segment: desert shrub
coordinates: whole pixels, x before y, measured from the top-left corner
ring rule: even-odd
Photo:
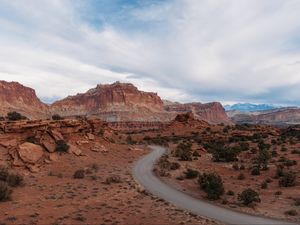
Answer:
[[[26,117],[19,113],[14,111],[15,112],[11,112],[7,113],[7,119],[10,121],[15,121],[27,119]]]
[[[288,159],[286,159],[286,162],[285,160],[284,165],[288,167],[292,166],[297,165],[297,161]]]
[[[0,166],[0,181],[6,181],[9,174],[8,168],[4,166]]]
[[[17,173],[10,173],[7,178],[7,182],[9,186],[14,187],[20,186],[22,185],[24,180],[22,175],[21,175]]]
[[[298,214],[296,210],[289,210],[285,212],[286,215],[291,216],[297,216]]]
[[[229,192],[228,190],[226,194],[230,196],[234,196],[235,193],[231,190],[229,190]]]
[[[108,177],[107,177],[105,181],[105,184],[117,183],[121,183],[121,179],[120,176],[116,175],[112,175]]]
[[[12,192],[7,183],[2,181],[0,181],[0,202],[5,201],[10,199],[11,192]]]
[[[250,149],[249,145],[250,144],[246,142],[242,142],[241,141],[240,146],[241,151],[248,151]]]
[[[52,115],[52,120],[63,120],[64,118],[57,114],[53,114],[55,115]]]
[[[294,205],[296,206],[300,206],[300,198],[297,198],[293,200],[295,201]]]
[[[251,171],[251,175],[258,176],[256,175],[260,175],[260,170],[258,166],[254,166]]]
[[[228,125],[224,127],[223,130],[224,133],[228,133],[230,129],[230,125],[229,127]]]
[[[176,170],[180,168],[180,164],[177,162],[171,162],[170,165],[170,170]]]
[[[259,165],[260,169],[261,167],[266,168],[267,168],[268,162],[270,158],[270,155],[267,148],[263,147],[265,148],[259,147],[259,150],[257,155],[255,159],[255,162]]]
[[[273,194],[276,196],[282,195],[282,191],[277,191]]]
[[[271,153],[272,158],[273,157],[277,157],[278,155],[277,151],[275,150],[274,149]]]
[[[300,154],[300,150],[292,150],[291,153],[294,154]]]
[[[76,179],[83,179],[85,176],[85,171],[82,169],[78,169],[80,170],[76,170],[73,175],[73,178]]]
[[[236,147],[226,147],[225,148],[224,143],[213,143],[215,144],[211,144],[208,146],[209,151],[212,155],[215,162],[232,162],[237,160],[237,157],[240,152],[240,149]]]
[[[199,157],[202,156],[198,153],[200,152],[194,151],[192,155],[194,157]]]
[[[296,182],[296,174],[294,172],[290,171],[285,173],[284,173],[282,177],[279,180],[279,186],[282,187],[290,187],[295,186]]]
[[[189,168],[183,173],[185,174],[185,178],[188,179],[193,179],[198,177],[199,173],[197,170],[194,170]]]
[[[249,188],[245,190],[238,196],[238,199],[240,202],[241,200],[244,205],[249,205],[254,202],[260,202],[259,194],[255,191],[250,188]]]
[[[105,132],[104,129],[100,129],[98,133],[98,136],[103,137]]]
[[[187,143],[179,143],[181,144],[177,145],[175,152],[175,157],[178,157],[180,160],[185,161],[192,161],[192,155],[191,144],[189,143],[185,144]]]
[[[284,174],[284,170],[282,169],[284,169],[283,165],[279,164],[281,165],[277,165],[276,168],[275,178],[278,178],[283,176]]]
[[[272,179],[271,178],[267,178],[266,180],[265,178],[265,182],[270,183],[272,183]]]
[[[218,174],[214,173],[210,173],[208,174],[204,173],[199,176],[198,182],[200,186],[201,189],[205,192],[206,192],[208,198],[212,200],[215,200],[220,198],[220,196],[224,194],[224,188],[222,179]]]
[[[244,173],[240,173],[237,178],[239,180],[244,180],[245,178],[245,177]]]
[[[91,168],[94,172],[98,172],[99,168],[99,166],[95,163],[94,162],[91,166]]]
[[[239,169],[241,170],[245,170],[245,166],[242,164]]]
[[[64,140],[59,140],[57,141],[56,142],[56,151],[61,153],[65,153],[68,152],[68,151],[70,147]]]
[[[261,188],[263,189],[267,189],[268,187],[268,183],[265,181],[264,180],[261,184]]]

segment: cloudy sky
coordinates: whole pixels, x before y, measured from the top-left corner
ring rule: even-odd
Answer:
[[[38,96],[48,102],[92,88],[98,83],[110,83],[115,81],[132,82],[142,90],[158,92],[163,98],[182,102],[195,101],[207,102],[212,101],[220,101],[224,103],[240,102],[269,103],[285,105],[300,105],[300,0],[123,0],[0,0],[0,80],[17,81],[36,89]]]

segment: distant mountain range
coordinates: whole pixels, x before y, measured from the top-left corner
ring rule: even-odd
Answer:
[[[225,105],[224,107],[225,111],[229,111],[236,110],[242,112],[252,112],[261,111],[270,110],[278,108],[280,108],[280,106],[276,106],[268,104],[260,104],[242,103],[236,103],[238,104],[229,105]]]

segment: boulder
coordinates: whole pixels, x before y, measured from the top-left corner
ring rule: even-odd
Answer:
[[[20,144],[18,149],[18,153],[21,159],[26,163],[34,164],[36,163],[43,157],[44,153],[43,149],[41,146],[27,142],[26,142],[22,144]]]
[[[49,157],[50,161],[58,161],[59,158],[57,153],[50,153]]]
[[[52,139],[50,135],[46,134],[47,135],[43,135],[40,141],[40,143],[44,146],[47,151],[51,153],[55,152],[56,148],[56,145],[55,140]]]
[[[80,141],[76,141],[77,146],[78,145],[89,144],[89,141],[85,140],[78,140]]]
[[[82,154],[82,150],[75,146],[76,145],[71,145],[70,143],[69,147],[70,145],[69,152],[70,152],[77,156],[81,156]]]
[[[107,153],[108,151],[104,145],[99,145],[101,144],[96,143],[94,147],[91,148],[92,151],[97,152],[102,152]]]
[[[63,137],[63,136],[59,131],[55,130],[51,130],[51,132],[50,132],[52,136],[55,140],[56,141],[65,139]]]
[[[93,134],[89,133],[87,133],[87,136],[89,140],[95,140],[95,136]]]

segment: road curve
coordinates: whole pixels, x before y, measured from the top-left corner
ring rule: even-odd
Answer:
[[[179,208],[189,211],[195,214],[216,220],[222,223],[236,225],[296,225],[296,223],[285,222],[283,221],[272,219],[246,214],[220,207],[198,199],[192,197],[179,191],[163,182],[154,175],[153,171],[153,166],[156,161],[166,152],[165,148],[157,146],[151,146],[152,152],[141,159],[136,163],[133,169],[133,176],[137,182],[138,182],[147,190],[153,194],[171,203]]]

